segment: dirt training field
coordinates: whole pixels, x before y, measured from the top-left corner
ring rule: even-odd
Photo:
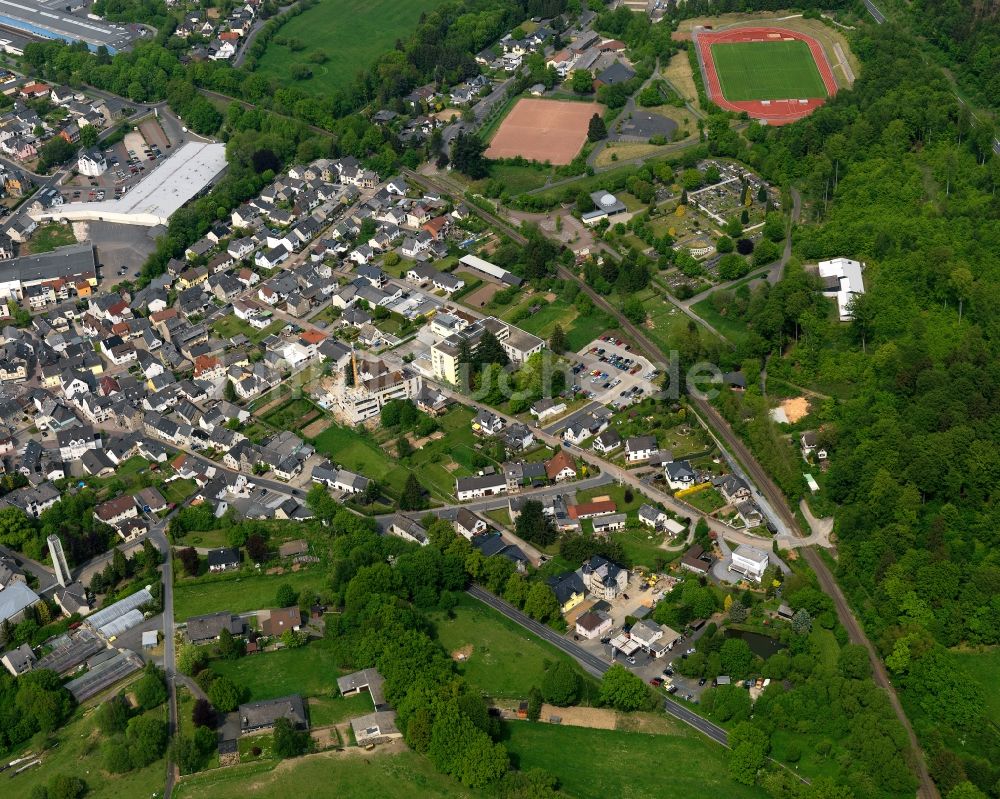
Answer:
[[[489,158],[512,158],[517,156],[540,162],[549,162],[554,165],[564,165],[571,162],[586,141],[589,121],[594,114],[603,114],[604,108],[601,104],[537,99],[520,99],[502,122],[485,154]]]

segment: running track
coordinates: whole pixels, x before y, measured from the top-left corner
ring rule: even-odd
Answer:
[[[771,125],[781,125],[794,122],[808,115],[825,102],[825,99],[795,99],[760,101],[729,101],[724,96],[712,52],[711,44],[742,42],[765,42],[776,38],[801,40],[807,44],[819,71],[828,95],[833,97],[838,88],[831,68],[821,45],[813,38],[798,32],[780,28],[764,27],[740,28],[723,32],[699,31],[695,33],[694,38],[700,53],[706,87],[710,99],[723,109],[747,113],[752,118],[762,120]]]

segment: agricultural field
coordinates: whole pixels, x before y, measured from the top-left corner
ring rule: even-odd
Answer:
[[[761,788],[745,786],[729,779],[725,749],[700,737],[695,732],[679,729],[674,733],[657,735],[633,732],[522,722],[508,724],[508,738],[504,742],[520,769],[541,768],[557,776],[563,791],[577,799],[603,799],[607,796],[610,766],[628,785],[627,795],[631,799],[713,799],[724,796],[728,799],[756,799],[767,795]]]
[[[802,40],[766,42],[735,42],[711,45],[711,50],[725,98],[732,101],[765,100],[795,98],[825,98],[827,94],[822,78],[807,44]]]
[[[316,5],[290,20],[280,28],[256,66],[257,70],[286,84],[319,94],[344,89],[354,81],[359,72],[366,69],[382,54],[392,50],[397,39],[405,39],[413,32],[422,14],[437,7],[443,0],[409,0],[405,4],[390,0],[321,0]],[[292,78],[295,66],[307,66],[313,76],[305,80]],[[321,62],[320,52],[327,58]]]
[[[193,616],[224,610],[240,613],[274,606],[278,587],[286,582],[296,591],[307,591],[322,592],[326,583],[326,573],[321,567],[299,571],[271,575],[255,574],[220,580],[179,580],[174,588],[175,614],[179,622]]]
[[[443,647],[457,659],[463,654],[466,658],[459,662],[458,669],[473,687],[499,699],[525,699],[532,686],[540,686],[548,661],[569,658],[529,633],[491,608],[463,594],[454,610],[454,618],[447,618],[442,613],[433,618],[437,629],[437,637]],[[592,685],[588,678],[584,683]]]
[[[332,752],[313,755],[279,765],[278,761],[265,761],[207,772],[181,780],[172,794],[179,799],[244,799],[249,795],[264,796],[335,796],[339,799],[369,799],[373,796],[405,796],[444,799],[469,799],[475,795],[447,776],[438,773],[428,759],[412,752],[388,754],[378,751],[362,758],[353,752],[347,754]]]

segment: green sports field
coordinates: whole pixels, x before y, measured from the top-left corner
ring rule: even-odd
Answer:
[[[826,98],[827,92],[808,45],[802,41],[794,41],[717,43],[711,45],[711,53],[719,78],[724,97],[731,101]]]

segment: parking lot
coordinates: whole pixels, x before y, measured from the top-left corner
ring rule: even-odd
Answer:
[[[639,401],[655,391],[656,371],[648,360],[632,351],[629,345],[619,339],[607,336],[596,340],[578,353],[574,369],[576,383],[592,400],[618,409]]]
[[[64,186],[62,192],[65,202],[96,202],[119,198],[146,176],[149,171],[157,166],[159,161],[168,157],[173,145],[167,138],[158,122],[153,119],[142,122],[139,131],[130,131],[123,140],[109,147],[102,148],[107,164],[106,172],[98,176],[78,175]]]

